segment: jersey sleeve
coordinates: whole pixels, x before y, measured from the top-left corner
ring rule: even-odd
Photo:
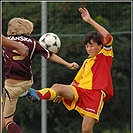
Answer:
[[[111,35],[110,34],[109,40],[106,44],[104,41],[104,37],[102,37],[101,42],[102,40],[103,48],[107,50],[113,49],[112,48],[113,36]]]
[[[38,54],[42,55],[45,59],[49,59],[53,53],[54,52],[52,52],[45,48],[40,45],[38,41],[36,41],[36,46],[35,53]]]

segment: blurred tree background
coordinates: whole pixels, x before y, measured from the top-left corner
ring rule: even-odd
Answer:
[[[47,2],[47,32],[52,32],[56,34],[60,37],[62,45],[60,50],[57,54],[66,60],[70,62],[75,61],[80,65],[87,56],[82,41],[83,36],[88,32],[95,29],[91,26],[81,20],[80,14],[77,8],[85,6],[89,11],[93,19],[99,23],[103,26],[113,35],[114,39],[113,46],[115,58],[113,64],[112,75],[114,87],[114,96],[111,100],[107,101],[104,107],[100,118],[100,122],[95,125],[94,129],[94,133],[131,133],[131,3],[129,2]],[[69,111],[61,104],[54,103],[48,100],[47,105],[47,133],[80,133],[82,118],[76,111]],[[9,20],[14,17],[22,17],[28,19],[34,23],[34,30],[31,36],[38,40],[41,35],[41,2],[2,2],[2,32],[6,37],[7,25]],[[18,102],[17,109],[15,115],[15,119],[18,124],[22,127],[24,133],[41,133],[41,102],[33,104],[29,102],[27,98],[21,98]],[[77,72],[77,70],[75,71],[69,70],[63,66],[57,64],[47,60],[47,86],[49,87],[55,83],[59,83],[70,84]],[[33,73],[35,82],[32,87],[37,89],[41,89],[41,57],[37,55],[33,61]],[[4,86],[5,73],[4,66],[4,60],[3,63],[3,75],[2,77]]]

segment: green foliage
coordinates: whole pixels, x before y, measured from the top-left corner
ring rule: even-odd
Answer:
[[[114,89],[114,96],[111,100],[107,101],[105,105],[100,118],[100,122],[96,124],[94,128],[94,132],[103,133],[130,133],[131,101],[131,35],[130,33],[131,29],[131,2],[65,2],[47,2],[47,31],[56,33],[60,37],[62,44],[61,49],[58,54],[60,56],[66,60],[70,62],[76,61],[80,66],[85,58],[87,57],[82,40],[83,36],[88,32],[95,29],[91,26],[81,20],[78,8],[84,6],[90,11],[91,15],[96,21],[109,30],[109,32],[113,35],[114,39],[113,45],[114,53],[114,59],[113,63],[112,74]],[[30,20],[34,23],[34,31],[32,34],[33,37],[38,40],[41,32],[41,2],[2,2],[2,33],[6,35],[8,21],[14,17],[22,17],[26,18]],[[47,103],[47,128],[49,133],[55,132],[56,133],[79,133],[81,128],[82,118],[75,110],[70,112],[61,104],[56,104],[49,101]],[[25,133],[37,133],[41,132],[41,106],[40,102],[33,104],[28,101],[26,97],[22,99],[19,99],[15,116],[15,120],[23,129]],[[59,83],[70,84],[77,72],[77,70],[75,71],[69,70],[63,66],[52,62],[48,60],[47,63],[47,86],[50,87],[55,83]],[[37,89],[41,88],[41,56],[36,56],[32,63],[34,78],[35,82],[32,87]],[[4,78],[4,68],[3,70],[3,80]]]
[[[107,19],[102,17],[103,16],[97,16],[95,19],[95,21],[102,25],[104,25],[104,27],[108,27],[109,23]]]
[[[114,128],[110,130],[111,129],[106,129],[101,133],[131,133],[131,131],[128,125],[125,125],[122,130],[120,130],[116,128],[117,129]]]
[[[2,2],[2,21],[3,25],[2,26],[2,32],[5,36],[6,34],[7,29],[7,25],[9,21],[9,20],[15,17],[20,17],[28,19],[32,22],[33,22],[34,26],[34,29],[33,34],[38,33],[40,33],[40,26],[41,20],[41,16],[40,12],[41,4],[40,2]]]

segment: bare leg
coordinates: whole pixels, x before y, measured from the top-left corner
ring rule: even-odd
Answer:
[[[84,116],[82,123],[82,133],[93,133],[93,127],[95,123],[95,119],[88,116]]]
[[[65,99],[72,100],[74,99],[74,93],[72,88],[68,85],[59,84],[55,84],[50,88],[44,88],[40,90],[36,90],[31,88],[28,90],[29,99],[33,102],[35,102],[41,99],[49,100],[53,100],[54,99],[58,96],[64,97]]]
[[[68,100],[73,100],[74,98],[74,93],[72,89],[69,85],[58,84],[54,84],[51,88],[55,91],[56,91],[57,96],[60,96]]]

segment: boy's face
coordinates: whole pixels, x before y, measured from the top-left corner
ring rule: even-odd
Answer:
[[[96,44],[98,43],[93,41],[93,40],[89,41],[92,43],[90,44],[91,43],[87,43],[87,45],[85,45],[86,50],[90,57],[93,57],[97,55],[100,51],[102,47],[102,43],[101,45]]]

